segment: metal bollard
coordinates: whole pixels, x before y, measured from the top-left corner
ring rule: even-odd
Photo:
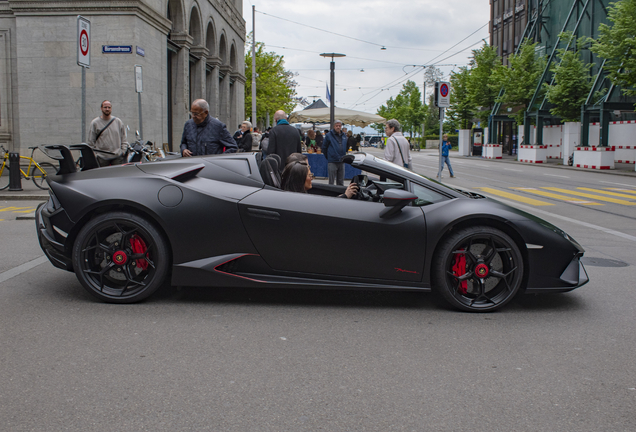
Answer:
[[[21,183],[20,162],[20,154],[16,152],[10,152],[9,156],[10,178],[9,191],[22,191]]]

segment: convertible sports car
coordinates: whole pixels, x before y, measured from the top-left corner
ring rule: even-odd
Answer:
[[[362,187],[355,199],[339,198],[345,187],[315,181],[308,194],[281,191],[277,160],[271,156],[262,160],[260,153],[242,153],[186,158],[96,169],[88,148],[71,147],[84,155],[84,170],[76,172],[73,157],[67,146],[48,146],[46,150],[60,161],[59,173],[46,179],[50,186],[50,200],[36,209],[36,229],[42,249],[55,267],[74,272],[86,290],[104,302],[129,303],[143,300],[168,281],[175,286],[335,288],[436,291],[454,307],[467,311],[492,311],[508,303],[517,293],[567,292],[589,281],[581,262],[584,249],[562,230],[536,217],[478,194],[451,188],[369,154],[357,153],[345,156],[342,161],[361,171],[352,179]]]

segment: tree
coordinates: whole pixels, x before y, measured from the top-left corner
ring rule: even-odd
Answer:
[[[470,77],[470,70],[465,66],[459,68],[459,72],[451,72],[451,100],[450,98],[451,105],[447,112],[448,122],[450,125],[451,129],[471,129],[475,107],[471,100],[468,88]]]
[[[581,114],[581,106],[585,101],[590,91],[592,84],[590,80],[590,70],[593,64],[587,64],[582,61],[580,57],[580,50],[577,44],[576,37],[569,33],[563,33],[560,38],[570,39],[571,43],[576,48],[567,51],[563,48],[557,50],[557,56],[560,62],[552,65],[550,69],[553,74],[553,86],[546,83],[543,84],[547,92],[548,101],[554,106],[550,110],[551,114],[560,117],[564,121],[579,121]]]
[[[606,59],[605,68],[612,83],[621,87],[624,94],[632,96],[636,95],[636,0],[623,0],[619,2],[612,3],[608,10],[608,19],[613,23],[611,27],[605,24],[599,25],[599,36],[596,41],[592,41],[591,51],[595,53],[600,57]]]
[[[295,107],[297,101],[295,88],[297,84],[293,79],[295,73],[285,70],[283,57],[271,52],[266,52],[264,43],[256,43],[256,74],[257,119],[251,119],[255,126],[258,123],[263,124],[268,112],[271,119],[277,110],[283,110],[288,113]],[[251,118],[252,102],[252,52],[250,48],[245,56],[246,74],[245,103],[245,118]]]
[[[473,55],[469,64],[471,68],[470,77],[467,88],[471,99],[474,106],[482,108],[476,112],[476,116],[482,123],[486,123],[498,96],[501,86],[497,81],[495,74],[495,70],[502,65],[495,48],[485,44],[479,49],[473,50]]]
[[[532,43],[526,38],[522,44],[518,52],[514,55],[509,57],[509,67],[504,66],[498,67],[495,71],[495,79],[504,89],[503,95],[496,100],[513,108],[517,107],[521,108],[516,115],[511,115],[519,125],[523,124],[524,114],[527,109],[536,89],[539,79],[545,67],[546,61],[545,56],[536,57],[535,52],[536,43]]]
[[[394,118],[400,122],[403,132],[408,132],[412,137],[414,130],[419,130],[419,126],[424,120],[424,107],[422,101],[422,97],[418,87],[414,82],[409,80],[404,84],[402,89],[395,99],[391,97],[386,104],[379,107],[376,113],[388,120]],[[379,127],[384,127],[382,125],[372,127],[380,132]]]
[[[433,92],[429,97],[427,105],[425,109],[425,128],[427,136],[434,135],[438,135],[439,129],[439,108],[435,106],[435,95]]]

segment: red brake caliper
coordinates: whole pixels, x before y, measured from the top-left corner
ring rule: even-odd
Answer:
[[[142,238],[135,234],[131,237],[130,242],[131,248],[134,254],[144,254],[148,248]],[[136,262],[137,267],[141,268],[142,270],[146,270],[148,266],[148,262],[144,259],[137,259]]]
[[[466,273],[466,262],[465,255],[462,253],[455,254],[454,264],[452,268],[454,275],[459,277]],[[461,281],[459,285],[459,291],[462,295],[467,293],[467,281]]]

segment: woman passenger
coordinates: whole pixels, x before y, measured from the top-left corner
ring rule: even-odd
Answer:
[[[312,188],[312,181],[314,177],[307,162],[296,160],[287,164],[284,169],[282,175],[282,181],[281,188],[286,191],[305,193]],[[337,197],[352,198],[357,194],[359,188],[356,183],[350,183],[344,193]]]

